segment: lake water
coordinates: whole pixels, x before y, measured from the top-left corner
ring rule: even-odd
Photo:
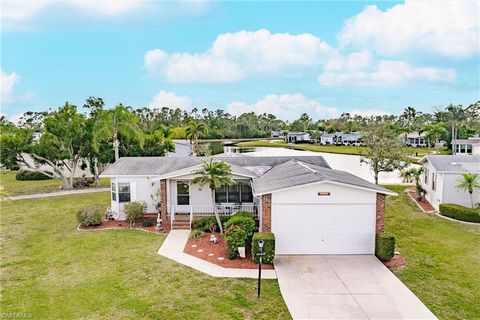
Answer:
[[[374,175],[367,164],[362,164],[360,160],[360,156],[328,153],[305,151],[296,150],[281,148],[275,148],[261,147],[257,148],[224,146],[224,154],[241,153],[246,155],[259,156],[278,156],[301,155],[322,155],[324,158],[333,169],[346,171],[373,183],[374,181]],[[379,174],[379,184],[402,184],[402,179],[400,178],[399,171],[395,171],[393,172],[383,172]]]

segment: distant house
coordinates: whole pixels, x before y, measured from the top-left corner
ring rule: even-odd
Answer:
[[[454,154],[463,154],[476,155],[480,155],[480,134],[476,134],[478,135],[471,137],[467,139],[454,139],[452,142],[452,149]]]
[[[402,135],[403,138],[406,145],[412,147],[427,147],[428,145],[425,133],[412,132],[405,135],[407,136]]]
[[[310,134],[303,132],[288,132],[286,136],[286,141],[287,143],[291,143],[304,142],[311,141]]]
[[[335,134],[331,133],[325,133],[321,135],[320,140],[320,144],[323,145],[332,145],[334,144],[334,140]]]
[[[361,140],[362,136],[361,134],[357,132],[350,133],[334,132],[336,133],[325,133],[321,136],[320,140],[320,144],[323,145],[338,145],[353,146],[357,146],[361,145]]]
[[[424,170],[421,182],[422,186],[426,191],[426,199],[431,203],[434,208],[438,210],[441,203],[452,203],[470,207],[470,198],[467,192],[456,188],[463,173],[480,173],[480,156],[476,155],[428,155],[421,160]],[[477,189],[473,195],[474,199],[474,203],[480,202],[480,193]]]
[[[353,132],[353,133],[346,134],[342,134],[342,139],[343,145],[354,146],[360,146],[362,142],[362,136],[361,134],[357,132]]]
[[[284,134],[285,131],[273,131],[272,129],[271,133],[271,137],[274,138],[281,138],[279,137],[283,138]]]

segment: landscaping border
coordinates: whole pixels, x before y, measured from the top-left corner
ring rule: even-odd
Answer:
[[[162,232],[156,232],[142,228],[134,227],[135,228],[117,227],[111,227],[99,228],[83,229],[81,228],[81,224],[78,224],[76,229],[77,231],[88,232],[92,231],[109,230],[137,230],[158,235],[168,235],[168,233]]]

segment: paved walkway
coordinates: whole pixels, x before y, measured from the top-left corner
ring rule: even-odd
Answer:
[[[276,256],[275,261],[275,266],[282,295],[293,318],[298,319],[397,319],[436,319],[435,315],[389,270],[375,257],[371,255],[339,255],[337,256]]]
[[[167,237],[158,251],[158,254],[173,260],[187,266],[214,277],[243,278],[258,278],[258,269],[243,269],[225,268],[187,254],[183,252],[189,236],[190,232],[189,230],[171,230]],[[276,275],[275,270],[262,270],[262,278],[269,279],[276,279]]]
[[[70,195],[80,194],[91,193],[103,192],[110,191],[110,188],[106,187],[108,188],[94,188],[75,190],[57,191],[59,192],[43,193],[26,195],[12,196],[6,197],[3,199],[7,200],[11,200],[13,201],[18,200],[33,199],[51,197]]]

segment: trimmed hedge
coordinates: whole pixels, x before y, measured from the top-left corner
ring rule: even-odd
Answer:
[[[124,210],[127,216],[127,219],[131,221],[131,222],[136,221],[137,221],[143,218],[146,208],[146,204],[143,202],[139,201],[135,201],[135,202],[126,203],[124,206]]]
[[[455,204],[440,204],[439,209],[440,207],[440,214],[444,216],[463,221],[480,223],[480,209],[474,209]]]
[[[41,172],[26,170],[18,170],[16,174],[16,180],[23,181],[45,180],[51,179],[53,179]]]
[[[262,259],[262,263],[269,264],[273,264],[274,259],[275,255],[275,237],[273,233],[269,232],[258,232],[254,234],[252,240],[252,257],[255,262],[259,263],[259,258],[256,254],[260,252],[259,250],[258,243],[259,240],[263,239],[264,243],[263,251],[265,254]]]
[[[396,239],[394,235],[390,234],[382,233],[384,234],[378,234],[376,237],[375,255],[382,261],[387,261],[393,258],[395,251]]]
[[[254,219],[250,217],[242,216],[233,216],[224,224],[225,230],[224,238],[227,244],[227,258],[232,259],[238,258],[239,255],[238,251],[238,247],[246,247],[253,235],[255,231],[256,227]]]
[[[84,207],[77,212],[77,219],[81,226],[93,226],[100,225],[102,220],[103,215],[105,211],[104,207],[100,205],[92,205]]]
[[[214,228],[218,229],[217,223],[216,219],[214,215],[210,216],[207,216],[202,218],[196,219],[192,221],[192,229],[200,230],[205,232],[209,232],[211,230],[209,229],[211,225],[215,225],[216,227]],[[232,217],[228,216],[220,216],[221,221],[223,227],[227,221]]]

